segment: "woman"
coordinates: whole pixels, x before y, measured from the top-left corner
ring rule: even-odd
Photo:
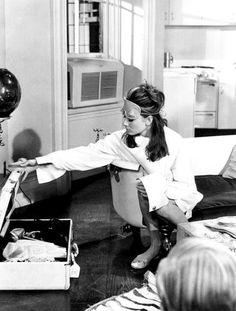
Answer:
[[[161,259],[156,275],[158,292],[162,302],[162,309],[165,311],[236,311],[236,255],[223,245],[207,239],[195,238],[191,238],[187,238],[177,243],[165,259]]]
[[[158,230],[158,222],[152,218],[152,212],[167,219],[175,224],[186,221],[191,215],[191,209],[202,199],[202,195],[197,191],[194,178],[188,166],[186,154],[182,150],[182,140],[181,136],[166,126],[166,121],[161,115],[164,104],[164,94],[152,86],[146,83],[133,88],[129,90],[122,109],[124,130],[115,132],[96,143],[67,150],[54,152],[44,156],[29,160],[22,159],[11,165],[33,170],[37,169],[38,182],[48,182],[62,175],[68,170],[87,170],[113,163],[117,160],[126,161],[137,167],[141,166],[144,175],[137,183],[137,187],[141,211],[143,215],[144,222],[149,230],[151,243],[149,249],[135,258],[130,265],[135,269],[145,268],[158,253],[161,246],[161,239]]]

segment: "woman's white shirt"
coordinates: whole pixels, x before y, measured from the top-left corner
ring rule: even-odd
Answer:
[[[39,183],[48,182],[63,175],[66,171],[79,170],[83,171],[107,165],[113,163],[124,163],[128,168],[137,170],[140,165],[143,169],[144,175],[141,179],[148,195],[150,210],[159,208],[167,204],[169,199],[174,199],[179,208],[188,214],[190,218],[192,208],[204,197],[197,191],[194,178],[189,165],[188,156],[186,152],[182,152],[182,138],[179,134],[167,127],[164,127],[165,136],[169,152],[170,154],[157,161],[153,162],[148,160],[145,150],[150,138],[140,136],[136,137],[137,148],[129,148],[123,141],[122,137],[125,130],[115,132],[98,141],[97,143],[61,151],[57,151],[41,157],[36,158],[37,162],[40,166],[37,170],[37,175]]]

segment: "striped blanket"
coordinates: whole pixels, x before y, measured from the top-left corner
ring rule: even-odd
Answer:
[[[155,277],[149,270],[144,276],[147,283],[140,288],[135,288],[128,292],[120,295],[111,297],[96,304],[92,306],[85,311],[156,311],[160,310],[160,299],[157,293],[157,290],[155,284]]]

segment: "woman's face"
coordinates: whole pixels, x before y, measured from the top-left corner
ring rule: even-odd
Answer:
[[[123,114],[123,124],[126,130],[126,133],[129,135],[133,136],[139,134],[142,136],[148,136],[148,130],[146,123],[146,118],[140,115],[137,119],[130,119]]]

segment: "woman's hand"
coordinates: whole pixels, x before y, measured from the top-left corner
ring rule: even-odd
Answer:
[[[9,167],[14,169],[23,173],[22,181],[24,181],[30,172],[32,172],[36,170],[38,166],[37,163],[36,159],[29,159],[21,158],[16,162],[11,163],[10,162]]]
[[[15,168],[21,167],[19,168],[24,167],[37,167],[37,163],[36,159],[29,159],[29,160],[25,158],[21,158],[16,162],[11,163],[10,162],[9,167],[17,167]]]
[[[147,198],[148,197],[147,193],[143,184],[139,179],[138,182],[136,185],[136,187],[138,191],[142,196]]]

